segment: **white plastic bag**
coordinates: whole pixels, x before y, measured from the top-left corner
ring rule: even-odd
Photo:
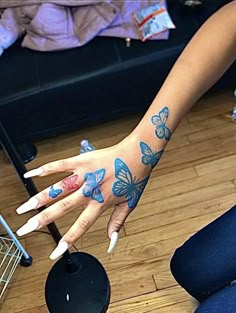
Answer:
[[[133,14],[133,17],[136,24],[139,30],[141,41],[145,41],[155,35],[164,31],[168,29],[172,29],[176,28],[166,8],[163,4],[159,3],[148,7],[141,10]]]

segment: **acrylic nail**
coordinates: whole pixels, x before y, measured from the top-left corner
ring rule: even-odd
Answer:
[[[32,198],[26,202],[16,209],[16,212],[19,214],[21,214],[37,208],[39,203],[39,202],[36,198]]]
[[[61,241],[53,252],[51,253],[50,258],[51,260],[55,260],[61,256],[63,254],[64,254],[65,251],[68,250],[69,245],[68,244],[67,242],[63,241]]]
[[[17,232],[18,237],[19,236],[22,236],[31,232],[35,230],[39,227],[39,222],[36,218],[32,218],[30,219],[29,219],[27,223],[20,228]]]
[[[41,175],[43,173],[43,169],[40,167],[41,168],[34,169],[25,173],[24,176],[24,178],[29,178]]]
[[[110,254],[111,253],[112,253],[115,248],[116,245],[119,238],[119,233],[117,232],[113,232],[111,236],[110,244],[107,252]]]

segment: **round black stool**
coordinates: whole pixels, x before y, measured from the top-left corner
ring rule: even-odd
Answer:
[[[106,313],[108,308],[110,299],[110,283],[104,268],[98,260],[89,254],[80,252],[76,252],[70,254],[72,262],[69,266],[65,263],[65,259],[64,257],[58,260],[49,273],[46,283],[45,290],[45,296],[47,305],[50,313]]]

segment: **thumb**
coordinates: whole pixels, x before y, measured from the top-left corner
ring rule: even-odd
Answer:
[[[109,248],[108,249],[108,253],[111,253],[114,249],[118,239],[118,234],[121,229],[123,226],[127,218],[132,211],[133,210],[129,208],[126,201],[124,203],[117,205],[115,205],[114,210],[109,221],[108,226],[108,237],[111,239]]]

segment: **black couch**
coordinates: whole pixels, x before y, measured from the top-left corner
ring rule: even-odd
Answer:
[[[165,79],[170,69],[185,46],[199,27],[211,14],[228,1],[224,0],[206,0],[203,7],[196,9],[188,9],[183,7],[178,0],[168,1],[168,8],[177,28],[171,32],[169,40],[165,41],[152,41],[144,43],[132,40],[130,48],[126,48],[125,39],[105,38],[96,38],[85,46],[80,48],[59,52],[41,53],[22,48],[19,41],[0,57],[0,119],[15,142],[28,142],[86,126],[106,120],[110,120],[125,115],[146,110]],[[220,88],[233,84],[233,80],[236,76],[236,67],[234,64],[214,88]]]

